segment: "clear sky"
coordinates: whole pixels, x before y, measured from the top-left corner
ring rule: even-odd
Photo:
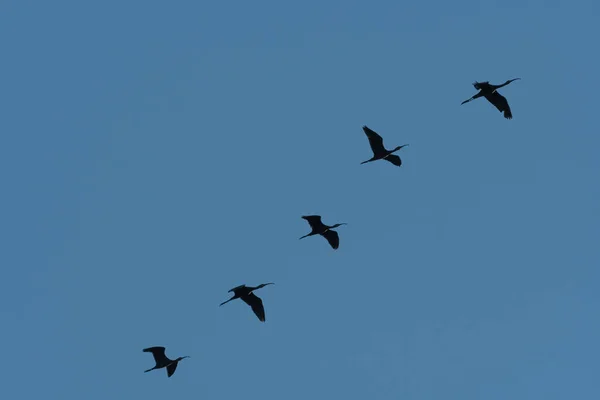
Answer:
[[[2,399],[233,399],[242,395],[249,399],[502,400],[600,399],[600,171],[598,117],[600,5],[597,1],[251,1],[5,1],[0,2],[0,109],[1,247],[0,311],[3,354],[0,391]],[[503,89],[515,117],[508,121],[483,98],[461,106],[474,93],[473,80],[497,82],[522,77]],[[218,307],[233,286],[276,282],[256,293],[265,301],[267,321],[263,325],[240,300]],[[400,169],[384,161],[359,165],[372,156],[362,125],[379,131],[388,147],[410,143],[400,153],[404,163]],[[321,237],[297,239],[311,230],[301,215],[322,214],[324,223],[348,222],[339,229],[341,247],[334,252]],[[188,356],[170,379],[164,370],[142,373],[155,364],[143,347],[166,346],[168,357]]]

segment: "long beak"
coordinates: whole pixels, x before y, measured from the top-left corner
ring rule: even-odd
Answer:
[[[366,163],[374,161],[375,160],[367,160],[365,161],[364,161],[360,163],[361,165]]]
[[[310,236],[310,234],[306,234],[308,235],[305,235],[299,238],[300,239],[306,238],[306,237]]]
[[[272,283],[265,283],[258,286],[257,289],[265,287],[269,285],[273,285],[275,283],[270,282]]]
[[[471,101],[472,100],[474,99],[472,98],[469,99],[464,101],[460,104],[462,105]]]

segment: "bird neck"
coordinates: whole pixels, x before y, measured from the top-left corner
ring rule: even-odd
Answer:
[[[261,284],[259,285],[255,288],[253,290],[259,289],[264,287],[270,284],[271,283],[267,283],[265,284]]]

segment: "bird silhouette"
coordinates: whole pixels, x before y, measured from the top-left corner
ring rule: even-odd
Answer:
[[[266,284],[261,284],[256,287],[252,287],[244,285],[241,285],[231,289],[227,292],[233,292],[234,294],[230,299],[220,304],[220,306],[224,305],[230,301],[240,298],[247,304],[250,306],[255,314],[261,322],[265,322],[265,313],[263,304],[261,299],[252,292],[266,286],[274,284],[275,283],[264,283]]]
[[[408,145],[408,144],[403,145],[397,147],[392,150],[387,150],[384,146],[382,137],[374,131],[367,127],[368,126],[363,126],[363,130],[367,136],[369,141],[370,146],[373,152],[373,157],[370,159],[361,163],[362,164],[382,159],[384,159],[397,166],[401,166],[402,162],[399,156],[392,154],[395,152]]]
[[[164,368],[166,367],[168,377],[171,377],[174,373],[177,367],[179,361],[183,360],[185,358],[191,358],[188,356],[180,357],[175,360],[168,359],[165,354],[165,347],[152,347],[143,349],[143,352],[149,352],[153,355],[156,365],[152,368],[143,372],[148,372],[157,369]]]
[[[503,112],[506,119],[512,119],[513,115],[509,106],[507,99],[498,92],[497,89],[501,88],[516,80],[520,80],[522,78],[514,78],[516,79],[511,79],[500,85],[493,85],[488,82],[490,81],[480,82],[474,82],[473,85],[479,92],[470,98],[462,102],[461,105],[469,102],[480,97],[484,97],[501,112]]]
[[[333,249],[338,249],[339,245],[339,237],[337,232],[331,229],[347,224],[345,223],[341,223],[330,226],[323,224],[321,220],[321,216],[317,215],[311,215],[309,216],[302,216],[309,224],[312,230],[309,234],[300,237],[300,239],[310,236],[316,235],[320,235],[324,237],[328,242]]]

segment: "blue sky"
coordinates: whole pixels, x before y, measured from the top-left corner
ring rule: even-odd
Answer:
[[[593,1],[413,2],[303,1],[208,2],[102,1],[4,1],[0,4],[1,88],[0,150],[2,271],[0,305],[4,350],[2,399],[144,399],[183,398],[230,399],[240,395],[264,400],[318,398],[375,399],[598,399],[600,239],[600,141],[597,126],[599,4]],[[483,99],[459,106],[474,93],[473,80],[500,82],[517,77],[523,78],[502,89],[515,115],[510,122]],[[267,322],[262,325],[241,300],[218,307],[235,285],[276,282],[257,293],[265,302]],[[358,165],[371,156],[363,124],[379,132],[388,147],[409,143],[400,153],[404,163],[400,169],[385,162]],[[322,238],[297,239],[310,231],[300,215],[321,214],[325,223],[348,222],[339,229],[341,248],[334,252]],[[163,345],[172,358],[189,354],[169,380],[164,370],[143,374],[154,362],[141,348]]]

